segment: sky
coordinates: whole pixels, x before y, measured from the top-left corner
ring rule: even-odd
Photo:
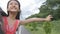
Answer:
[[[37,9],[41,7],[40,6],[44,4],[41,4],[47,0],[17,0],[20,2],[21,6],[21,17],[20,17],[22,20],[30,16],[30,15],[39,13],[39,9]],[[5,10],[3,11],[7,13],[7,2],[10,0],[0,0],[0,7],[3,9],[1,10]]]

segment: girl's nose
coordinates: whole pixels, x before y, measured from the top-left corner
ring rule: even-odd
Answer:
[[[14,7],[15,7],[15,4],[11,5]]]

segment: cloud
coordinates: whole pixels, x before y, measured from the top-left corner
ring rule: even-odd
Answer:
[[[24,3],[24,0],[21,0],[22,3],[21,4],[22,8],[21,6],[22,12],[22,14],[23,18],[27,18],[29,16],[33,14],[39,13],[39,9],[37,9],[41,7],[39,6],[43,5],[41,4],[47,0],[26,0]]]

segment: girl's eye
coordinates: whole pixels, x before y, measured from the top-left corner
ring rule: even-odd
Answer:
[[[18,5],[16,2],[15,5]]]
[[[14,4],[12,3],[8,4],[10,5]]]

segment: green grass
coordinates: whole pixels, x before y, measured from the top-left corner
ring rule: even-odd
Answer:
[[[60,34],[60,20],[56,20],[58,21],[53,21],[52,24],[51,34]],[[37,32],[36,30],[31,31],[31,29],[34,27],[31,27],[27,25],[27,26],[24,27],[30,32],[32,33],[30,34],[46,34],[43,28],[44,27],[41,27],[37,26],[37,30],[38,28]]]

